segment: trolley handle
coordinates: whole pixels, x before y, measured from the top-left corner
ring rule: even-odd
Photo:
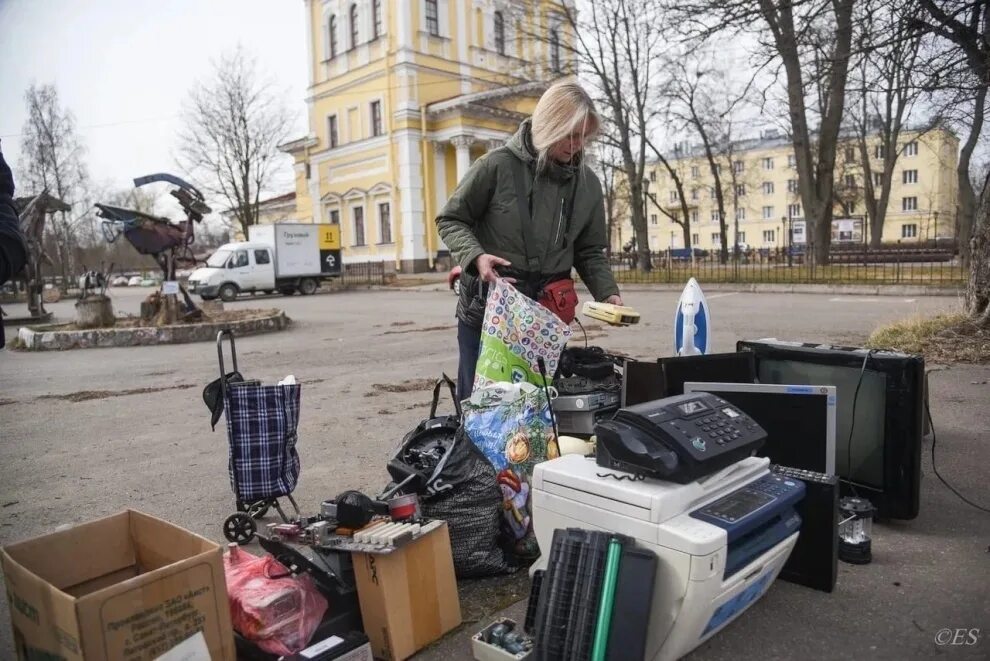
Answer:
[[[234,373],[238,371],[234,336],[233,331],[229,328],[225,328],[218,332],[216,341],[220,374],[220,383],[222,396],[225,402],[227,395],[226,371],[224,364],[223,346],[222,344],[224,336],[228,338],[230,346],[230,351],[233,369]]]

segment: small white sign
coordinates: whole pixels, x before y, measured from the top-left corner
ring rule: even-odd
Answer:
[[[176,281],[164,281],[162,287],[162,293],[165,295],[171,295],[179,293],[179,283]]]
[[[157,658],[156,661],[211,661],[211,656],[205,638],[202,631],[196,634]]]
[[[315,658],[325,652],[346,642],[343,639],[336,636],[331,636],[331,637],[301,651],[300,655],[306,658]]]

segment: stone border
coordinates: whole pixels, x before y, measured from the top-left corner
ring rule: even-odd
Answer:
[[[23,327],[19,329],[18,336],[23,349],[34,351],[140,346],[215,341],[218,331],[229,327],[239,336],[278,331],[286,329],[292,321],[280,310],[274,314],[231,322],[220,322],[157,327],[111,328],[84,330],[60,330],[56,327],[37,329]]]

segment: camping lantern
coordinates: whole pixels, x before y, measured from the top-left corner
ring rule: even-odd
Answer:
[[[871,562],[871,546],[872,524],[875,509],[869,501],[863,498],[853,497],[848,497],[840,499],[839,506],[841,519],[838,526],[839,546],[838,553],[839,559],[852,564],[867,564]]]

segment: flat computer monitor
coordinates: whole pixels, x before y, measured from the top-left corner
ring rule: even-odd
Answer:
[[[917,516],[920,505],[920,471],[922,438],[924,426],[925,364],[922,356],[894,352],[766,339],[757,341],[739,341],[736,349],[755,354],[757,377],[761,383],[790,384],[829,384],[837,387],[837,443],[836,472],[843,480],[843,491],[868,498],[877,507],[880,518],[912,519]]]
[[[656,361],[643,361],[625,360],[623,367],[620,404],[622,408],[660,399],[664,397],[663,382],[661,365]]]
[[[753,383],[756,379],[755,359],[749,352],[736,352],[690,356],[668,357],[659,359],[663,375],[664,396],[669,397],[684,394],[684,382],[726,382]]]
[[[685,393],[708,392],[733,404],[759,424],[767,433],[767,440],[757,454],[769,458],[775,464],[834,475],[836,464],[836,390],[834,386],[688,382],[683,385]]]

